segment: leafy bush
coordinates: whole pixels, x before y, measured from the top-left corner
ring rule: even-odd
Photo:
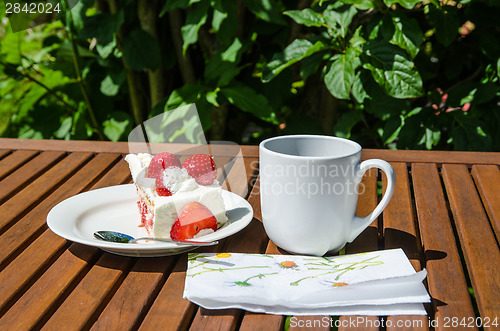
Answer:
[[[11,31],[4,14],[0,14],[0,135],[24,138],[92,139],[124,140],[135,125],[162,112],[185,104],[196,103],[204,127],[210,140],[230,140],[252,144],[271,135],[297,133],[329,134],[356,140],[366,147],[411,149],[500,150],[500,96],[500,27],[497,22],[500,12],[500,4],[492,0],[437,1],[401,0],[282,1],[278,0],[82,0],[57,21],[15,33]]]

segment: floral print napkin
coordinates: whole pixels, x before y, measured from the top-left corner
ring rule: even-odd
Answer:
[[[185,285],[184,297],[201,306],[210,309],[239,308],[256,312],[291,315],[347,315],[351,314],[372,315],[425,314],[422,303],[430,302],[430,298],[422,282],[426,275],[425,271],[416,273],[403,251],[398,249],[331,257],[321,257],[290,255],[247,254],[231,253],[190,253],[188,257],[188,266]]]

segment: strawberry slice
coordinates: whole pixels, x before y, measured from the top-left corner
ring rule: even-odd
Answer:
[[[160,177],[164,169],[171,167],[176,167],[180,168],[181,166],[179,159],[175,155],[170,153],[165,152],[155,155],[151,161],[147,169],[146,177],[151,178],[155,178]]]
[[[155,182],[155,187],[156,191],[159,196],[172,196],[172,192],[167,188],[164,185],[162,176],[157,176]]]
[[[180,240],[191,239],[203,229],[212,229],[215,231],[217,228],[217,222],[215,217],[209,209],[199,202],[192,202],[184,207],[182,211],[172,227],[170,234],[171,238]]]
[[[186,159],[182,165],[182,168],[186,169],[189,175],[194,178],[196,182],[200,185],[209,185],[213,183],[216,178],[216,171],[215,164],[213,160],[209,155],[205,154],[197,154],[187,159]]]

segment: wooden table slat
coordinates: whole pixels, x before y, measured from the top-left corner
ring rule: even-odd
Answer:
[[[0,149],[0,160],[7,156],[8,155],[12,152],[12,150],[6,149]]]
[[[0,321],[7,321],[11,319],[31,328],[39,324],[51,309],[56,309],[52,303],[57,300],[62,296],[61,289],[70,288],[72,283],[89,267],[87,261],[91,264],[93,259],[101,252],[96,249],[87,247],[79,244],[73,243],[69,248],[29,289],[14,305]],[[130,177],[128,167],[125,162],[121,162],[116,165],[93,186],[93,189],[122,183]],[[55,278],[57,281],[57,287],[51,286]],[[78,173],[75,177],[77,183],[83,178],[78,178]],[[66,185],[73,186],[71,178]],[[76,185],[75,188],[77,190],[82,188]],[[75,317],[72,313],[71,317],[72,321]],[[64,266],[64,272],[60,271]],[[64,191],[64,184],[61,190]],[[38,218],[30,214],[27,215]],[[56,200],[63,198],[59,197]]]
[[[443,177],[458,234],[470,277],[481,316],[493,319],[500,316],[500,283],[494,278],[500,274],[500,250],[475,188],[473,181],[465,165],[443,165]],[[474,244],[481,243],[481,245]]]
[[[159,293],[140,326],[140,330],[152,330],[159,329],[167,331],[172,330],[186,330],[188,327],[198,307],[189,301],[182,298],[186,273],[187,255],[183,254],[178,260],[168,278]]]
[[[177,258],[175,255],[168,257],[139,259],[111,299],[91,329],[96,330],[136,329],[142,321],[143,317],[151,305],[163,282],[164,278],[164,274],[168,274],[172,268]],[[134,297],[134,301],[129,299]]]
[[[472,172],[475,183],[481,197],[481,199],[486,210],[492,227],[496,235],[497,241],[500,242],[500,204],[498,201],[499,194],[500,172],[498,166],[492,165],[474,165],[472,168]]]
[[[0,161],[0,179],[4,178],[12,172],[26,163],[38,154],[38,151],[32,150],[22,150],[18,151],[15,151]]]
[[[0,286],[0,313],[9,305],[11,299],[24,293],[23,289],[30,285],[30,283],[36,281],[37,273],[50,265],[51,261],[58,255],[65,246],[69,246],[66,240],[56,235],[49,230],[45,230],[42,234],[22,251],[11,263],[4,267],[0,275],[2,282]],[[21,239],[23,235],[27,238],[30,234],[29,227],[33,226],[35,232],[46,227],[45,220],[49,207],[55,204],[49,197],[37,208],[31,211],[38,216],[30,217],[26,217],[16,224],[24,224],[19,231],[14,226],[1,236],[2,242],[9,243],[9,247],[5,246],[1,252],[4,262],[8,256],[16,251],[17,247],[23,244]],[[92,160],[78,172],[75,177],[82,186],[81,189],[85,188],[85,180],[92,182],[118,155],[107,154],[98,156]],[[78,184],[69,181],[64,184],[73,187]],[[53,194],[56,196],[65,190],[62,189]],[[86,175],[79,179],[77,175],[82,173]],[[94,174],[89,176],[88,169],[92,170]],[[16,236],[9,231],[18,231]],[[69,196],[79,192],[69,192]],[[20,230],[26,229],[26,234]],[[17,237],[21,243],[16,242]]]
[[[4,149],[19,150],[36,150],[55,151],[78,152],[113,153],[118,153],[125,154],[142,152],[156,154],[162,152],[168,152],[180,155],[193,155],[197,153],[209,153],[206,145],[180,144],[166,143],[168,144],[150,144],[148,149],[144,143],[131,142],[133,143],[123,142],[97,141],[72,141],[50,140],[34,140],[22,139],[0,138],[0,148]],[[218,156],[234,156],[234,144],[220,144],[220,142],[209,142],[213,145],[217,144],[216,151]],[[240,145],[243,157],[258,158],[258,150],[253,146]]]
[[[32,236],[46,227],[46,216],[52,207],[61,201],[84,190],[89,185],[95,181],[97,176],[106,171],[110,166],[120,156],[116,154],[103,154],[97,156],[82,168],[66,182],[37,206],[31,210],[11,227],[0,236],[3,243],[3,248],[0,252],[0,265],[6,261],[10,255],[28,242]],[[48,175],[55,168],[54,168],[47,172]],[[15,197],[8,201],[16,201]],[[23,190],[19,195],[22,199]],[[44,181],[39,184],[43,185]],[[29,189],[26,194],[30,193]],[[70,170],[70,165],[67,166]]]
[[[464,164],[468,165],[477,164],[491,164],[500,165],[500,160],[499,153],[489,152],[471,152],[449,151],[433,151],[403,150],[393,150],[363,149],[362,155],[362,159],[379,158],[391,162],[431,163],[432,164]]]
[[[362,154],[362,159],[378,158],[393,162],[435,163],[442,164],[448,163],[461,164],[491,164],[500,165],[500,157],[498,153],[490,152],[470,152],[450,151],[394,150],[368,149],[363,149]],[[38,140],[0,138],[0,148],[4,149],[21,150],[45,150],[73,152],[86,152],[90,151],[100,153],[120,153],[124,154],[129,153],[129,142],[83,141]],[[242,145],[241,148],[243,157],[258,158],[258,148],[255,146],[248,146]],[[178,147],[173,144],[168,144],[168,147],[162,146],[156,149],[166,152],[165,148],[172,153],[178,153],[184,151],[189,151],[190,147],[182,146]],[[233,156],[233,145],[229,145],[227,156]],[[222,156],[223,147],[219,147],[219,155]]]
[[[115,292],[117,284],[122,282],[125,274],[133,266],[133,259],[108,253],[104,253],[61,305],[57,309],[43,327],[47,330],[51,330],[58,329],[62,324],[68,330],[86,329],[90,327],[97,318],[100,312],[108,301],[111,295]],[[64,280],[69,282],[69,279]]]
[[[91,158],[93,154],[87,153],[74,153],[69,156],[58,163],[48,171],[28,185],[10,199],[0,206],[0,214],[2,217],[0,220],[0,233],[4,231],[26,211],[33,207],[36,202],[44,199],[47,194],[56,187],[77,169]]]
[[[67,250],[50,266],[50,270],[44,273],[35,283],[7,312],[0,320],[0,325],[8,329],[30,329],[39,328],[43,322],[43,318],[67,292],[72,284],[89,266],[93,262],[93,258],[99,250],[96,248],[89,249],[83,245],[75,243]]]
[[[49,267],[51,263],[58,255],[62,254],[64,249],[69,246],[66,240],[56,235],[51,230],[46,230],[30,245],[20,253],[13,262],[3,269],[0,275],[0,316],[14,303],[17,298],[21,296],[35,280],[41,276],[40,272]]]
[[[396,183],[394,192],[390,202],[383,213],[383,223],[384,243],[385,249],[391,249],[402,248],[406,255],[409,259],[416,271],[421,271],[421,263],[422,249],[413,210],[407,165],[406,163],[399,163],[393,162],[391,164],[395,172],[396,178]],[[387,330],[428,330],[427,316],[387,316],[388,323]],[[384,174],[383,179],[383,188],[386,189],[387,185],[387,179]]]
[[[434,318],[439,321],[439,329],[445,329],[443,319],[456,317],[465,318],[475,317],[466,281],[455,240],[454,235],[445,200],[437,167],[435,164],[426,164],[414,163],[412,167],[412,176],[418,222],[424,253],[425,265],[428,273],[427,278],[428,287],[432,300]]]
[[[0,204],[1,204],[16,193],[26,184],[33,181],[36,178],[45,172],[57,162],[59,162],[67,154],[62,152],[43,152],[32,159],[13,172],[7,177],[0,182]]]
[[[366,217],[374,210],[378,203],[377,185],[378,173],[378,169],[372,168],[366,172],[360,184],[358,202],[356,213],[357,217]],[[353,254],[370,251],[374,251],[378,249],[378,239],[379,233],[378,224],[378,220],[374,220],[372,224],[359,235],[353,242],[346,245],[345,254]],[[361,327],[366,330],[374,330],[379,329],[375,326],[379,319],[377,316],[340,316],[340,324],[339,331],[353,330],[358,329],[358,324],[355,328],[351,322],[352,320],[363,321]]]

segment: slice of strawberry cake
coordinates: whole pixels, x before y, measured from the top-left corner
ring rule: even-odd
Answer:
[[[215,162],[208,154],[197,154],[187,159],[181,164],[176,155],[169,153],[161,153],[154,156],[147,154],[128,154],[125,159],[128,163],[138,194],[138,204],[141,217],[141,225],[145,227],[149,235],[156,238],[189,239],[212,233],[227,222],[226,212],[222,196],[222,189],[216,178]]]

